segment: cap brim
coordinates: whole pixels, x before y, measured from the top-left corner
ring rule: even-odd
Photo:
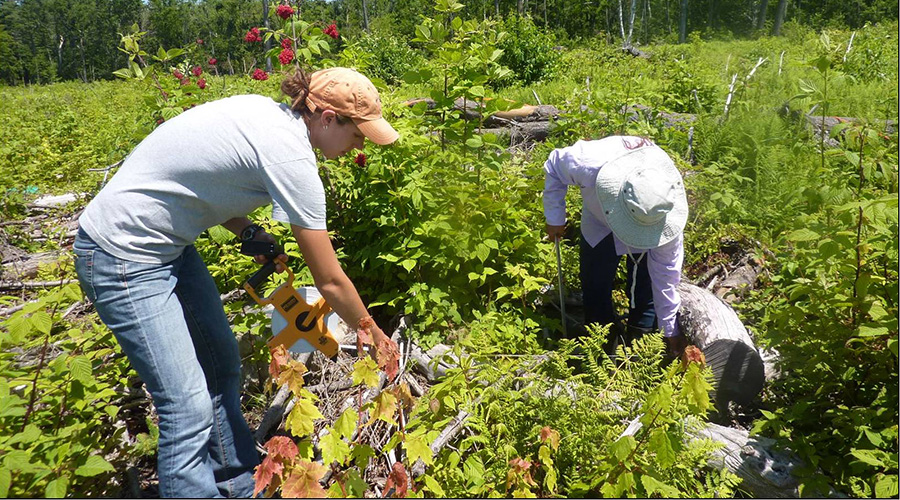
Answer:
[[[372,142],[379,145],[389,145],[396,141],[399,137],[399,133],[383,118],[365,121],[354,121],[361,132]]]

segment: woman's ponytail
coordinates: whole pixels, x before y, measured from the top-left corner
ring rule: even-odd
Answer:
[[[310,91],[310,76],[301,69],[297,69],[294,74],[285,78],[281,84],[281,91],[291,98],[291,109],[295,112],[299,113],[304,116],[310,115],[310,111],[307,106],[306,101]]]

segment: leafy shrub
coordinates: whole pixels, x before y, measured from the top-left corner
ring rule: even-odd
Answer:
[[[747,308],[761,320],[767,341],[782,354],[781,368],[785,374],[773,388],[775,410],[766,413],[756,424],[757,430],[790,441],[790,446],[815,467],[820,467],[839,487],[855,496],[896,497],[898,490],[898,273],[898,255],[896,173],[896,135],[886,142],[872,129],[845,130],[849,141],[848,149],[836,152],[840,159],[821,172],[822,186],[808,188],[804,193],[813,211],[796,218],[793,231],[784,235],[786,250],[779,256],[780,270]],[[825,479],[810,468],[805,486],[822,488]]]
[[[97,322],[73,322],[66,318],[68,308],[82,298],[77,284],[70,284],[49,291],[3,322],[0,331],[0,462],[0,497],[42,496],[62,498],[74,492],[76,496],[89,492],[100,495],[115,496],[119,489],[109,481],[115,471],[109,460],[114,459],[123,470],[128,446],[122,446],[124,427],[114,427],[124,396],[120,391],[124,384],[129,368],[110,332]]]
[[[368,76],[378,78],[393,86],[400,83],[403,75],[409,71],[419,67],[423,61],[422,55],[410,48],[404,39],[388,33],[382,32],[378,33],[363,33],[353,44],[357,50],[365,52],[368,56],[368,63],[364,70]]]
[[[561,56],[560,52],[556,48],[556,41],[553,34],[537,27],[530,17],[521,17],[509,16],[499,23],[499,27],[509,35],[498,44],[498,48],[504,50],[499,62],[511,70],[512,74],[500,84],[510,85],[515,81],[525,85],[540,81],[552,79],[557,73]]]

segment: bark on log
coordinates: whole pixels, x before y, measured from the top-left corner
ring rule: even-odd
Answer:
[[[749,290],[753,288],[756,282],[758,276],[762,268],[751,261],[741,266],[729,274],[716,288],[715,295],[727,303],[732,304],[739,302]]]
[[[6,281],[21,280],[28,278],[32,278],[36,276],[40,266],[54,263],[58,261],[62,252],[60,251],[52,251],[28,255],[26,260],[17,260],[4,264],[2,268],[2,275]]]
[[[726,468],[743,479],[739,488],[748,491],[754,498],[800,498],[799,488],[800,482],[793,471],[804,468],[805,464],[790,451],[779,451],[775,449],[775,440],[757,436],[750,437],[748,431],[713,424],[709,424],[694,435],[695,439],[709,438],[726,446],[714,453],[710,465],[721,468]],[[843,497],[830,486],[828,492],[813,492],[814,496]]]
[[[746,430],[731,428],[707,422],[700,430],[688,430],[689,440],[710,439],[724,446],[713,452],[709,464],[713,468],[725,468],[743,480],[738,488],[747,492],[753,498],[800,498],[799,488],[800,480],[795,474],[796,470],[805,467],[804,463],[789,450],[777,450],[775,441],[766,437],[752,436]],[[620,436],[634,436],[642,427],[639,416],[632,420]],[[830,486],[826,492],[814,492],[813,496],[844,497]]]
[[[482,134],[492,133],[496,135],[500,142],[509,141],[510,147],[537,142],[544,141],[548,137],[554,126],[549,122],[527,122],[523,123],[518,123],[506,128],[486,128],[481,130]]]
[[[642,51],[636,48],[632,45],[626,45],[628,46],[622,47],[622,51],[631,55],[637,57],[648,59],[650,59],[650,54]]]
[[[698,347],[704,352],[707,364],[714,374],[712,399],[720,412],[727,409],[729,401],[744,404],[751,402],[760,392],[765,381],[764,364],[749,334],[736,314],[726,303],[708,291],[682,281],[677,288],[682,301],[678,321],[682,332]]]

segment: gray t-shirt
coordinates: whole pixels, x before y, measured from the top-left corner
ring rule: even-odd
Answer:
[[[135,148],[112,179],[89,204],[79,220],[80,225],[99,246],[114,256],[127,260],[146,263],[164,263],[173,260],[205,230],[235,217],[245,216],[258,207],[273,203],[273,219],[311,229],[326,229],[325,195],[306,127],[301,117],[285,105],[263,96],[243,95],[210,102],[187,111],[161,125]]]

